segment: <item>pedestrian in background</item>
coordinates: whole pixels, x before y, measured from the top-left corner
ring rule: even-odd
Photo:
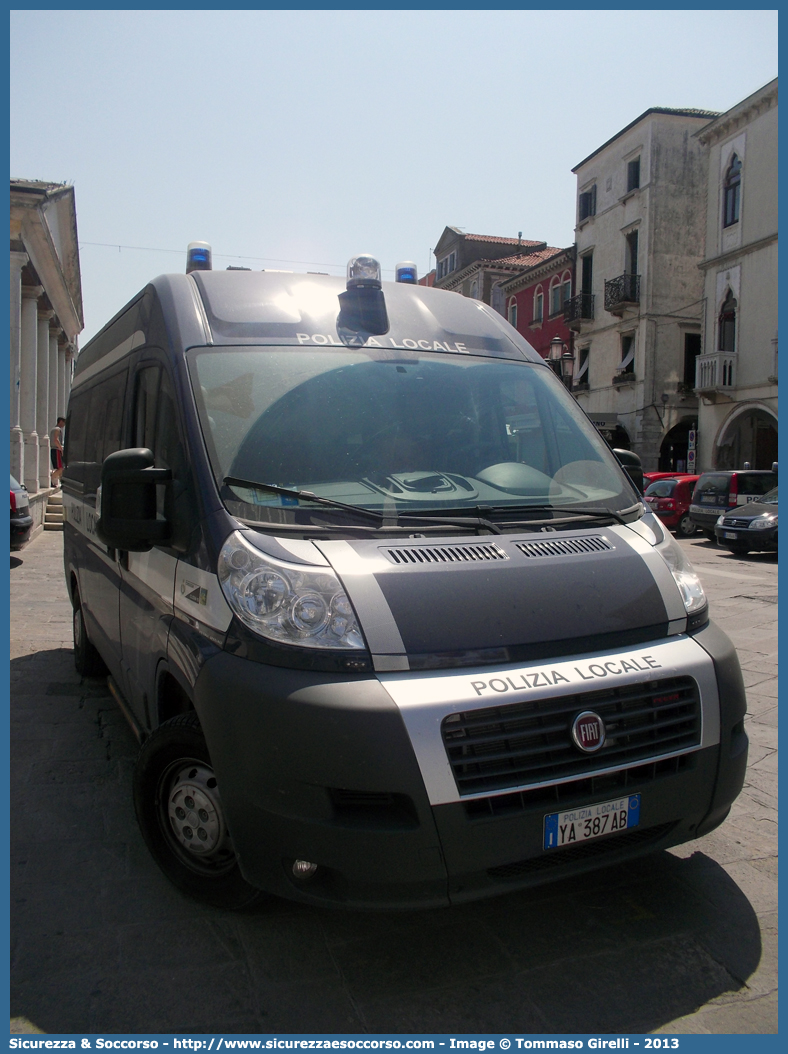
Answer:
[[[50,451],[52,468],[51,481],[51,485],[56,488],[60,487],[59,480],[63,470],[63,460],[62,456],[63,448],[63,428],[66,419],[60,416],[50,434]]]

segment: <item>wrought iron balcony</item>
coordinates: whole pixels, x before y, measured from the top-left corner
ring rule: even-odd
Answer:
[[[640,275],[626,274],[605,282],[605,310],[614,314],[621,314],[626,307],[639,304],[640,298]]]
[[[695,389],[699,392],[725,391],[736,387],[736,367],[738,355],[734,352],[717,351],[713,353],[697,356],[696,367]]]
[[[579,330],[583,321],[590,321],[594,319],[594,294],[581,293],[564,302],[563,313],[564,320],[571,329]]]

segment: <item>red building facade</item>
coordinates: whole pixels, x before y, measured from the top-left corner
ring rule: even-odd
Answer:
[[[573,334],[564,320],[564,304],[574,293],[575,251],[572,246],[564,249],[548,247],[530,254],[528,258],[534,263],[525,271],[499,283],[507,319],[544,358],[548,357],[552,340],[558,336],[568,349],[573,351]],[[575,364],[575,382],[580,382]]]

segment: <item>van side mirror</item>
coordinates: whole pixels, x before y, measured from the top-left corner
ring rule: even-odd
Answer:
[[[110,548],[138,552],[149,551],[154,545],[166,543],[171,537],[171,524],[157,513],[157,485],[170,483],[172,476],[171,469],[154,469],[154,456],[149,448],[130,448],[108,455],[101,467],[101,487],[97,500],[97,512],[96,533],[99,539]]]
[[[642,494],[644,487],[644,479],[641,459],[635,452],[628,450],[614,448],[613,452],[621,465],[632,480],[639,492]]]

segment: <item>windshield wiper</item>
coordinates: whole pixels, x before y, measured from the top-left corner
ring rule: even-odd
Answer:
[[[266,483],[250,481],[227,475],[223,480],[226,485],[258,490],[266,490],[299,501],[310,501],[326,507],[343,510],[370,519],[381,528],[388,526],[392,520],[397,524],[414,519],[418,523],[452,526],[475,531],[481,526],[496,534],[502,533],[497,525],[479,516],[472,518],[451,518],[405,513],[383,513],[320,496],[306,490],[297,490]]]
[[[625,516],[641,509],[640,503],[620,511],[571,507],[560,507],[548,505],[530,505],[485,507],[483,511],[488,514],[494,512],[505,514],[510,511],[519,513],[532,511],[539,513],[548,511],[561,514],[544,519],[529,519],[516,521],[504,520],[500,522],[510,524],[516,522],[526,524],[540,525],[570,522],[573,517],[596,519],[602,519],[611,518],[620,524],[626,525]]]

